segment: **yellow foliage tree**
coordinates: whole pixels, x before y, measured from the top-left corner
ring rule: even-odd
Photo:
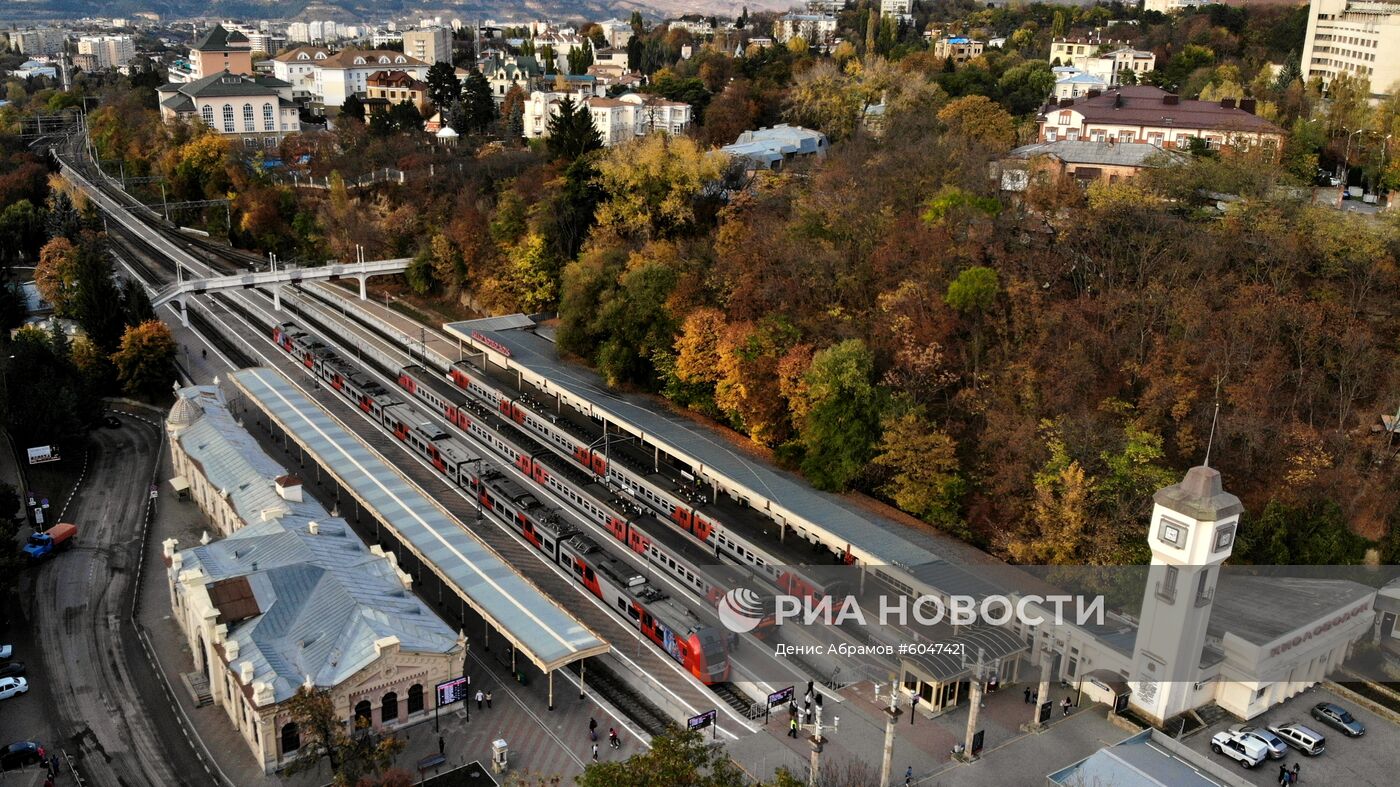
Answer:
[[[645,240],[683,236],[697,228],[697,207],[706,193],[714,190],[727,166],[727,157],[717,151],[705,150],[693,139],[653,133],[639,141],[610,148],[598,163],[598,181],[607,196],[596,211],[598,228],[621,236]]]
[[[1016,139],[1014,121],[1011,115],[996,102],[985,96],[971,95],[950,101],[938,113],[938,119],[946,125],[951,133],[958,134],[975,143],[983,146],[993,152],[1003,152],[1011,149]]]
[[[53,306],[56,313],[63,315],[68,311],[69,300],[73,293],[76,280],[77,248],[65,237],[56,237],[42,247],[34,273],[36,286],[41,297]]]

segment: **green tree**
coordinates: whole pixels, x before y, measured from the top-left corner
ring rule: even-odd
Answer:
[[[497,118],[497,110],[492,96],[489,82],[479,69],[474,69],[462,86],[462,99],[465,129],[456,129],[464,134],[486,132]]]
[[[440,110],[444,109],[460,97],[462,90],[462,85],[455,73],[454,68],[450,62],[441,61],[433,64],[428,70],[426,77],[428,99]]]
[[[567,56],[568,70],[569,74],[585,74],[594,61],[592,49],[585,46],[583,47],[576,47],[569,51]]]
[[[827,490],[844,490],[865,469],[879,425],[879,394],[872,382],[874,358],[864,342],[858,339],[848,339],[816,353],[804,378],[806,385],[806,415],[800,426],[800,442],[804,452],[801,468],[814,486]]]
[[[31,325],[18,330],[10,344],[4,385],[0,390],[7,398],[4,407],[6,422],[15,442],[22,445],[61,444],[84,433],[87,416],[98,406],[92,392],[83,386],[70,359],[68,342],[62,331],[47,332]]]
[[[751,782],[720,747],[709,744],[700,732],[679,730],[673,726],[663,734],[653,737],[649,748],[622,761],[599,762],[589,765],[576,781],[578,787],[733,787],[743,787]]]
[[[69,313],[83,328],[87,335],[103,353],[115,352],[127,324],[120,293],[113,277],[112,266],[104,237],[87,236],[78,248],[74,264],[73,294],[69,302]]]
[[[361,123],[365,122],[366,116],[366,108],[363,102],[357,95],[353,93],[347,97],[342,104],[340,116]]]
[[[1360,562],[1370,542],[1351,532],[1340,506],[1330,500],[1316,500],[1302,505],[1291,505],[1272,498],[1259,516],[1243,518],[1234,553],[1235,557],[1259,565],[1354,565]]]
[[[112,357],[123,392],[129,396],[152,399],[157,399],[167,394],[172,383],[178,380],[175,364],[177,345],[167,326],[158,320],[152,320],[127,328],[123,335],[120,348]]]
[[[546,141],[549,152],[553,157],[573,161],[590,152],[603,148],[602,138],[593,123],[587,108],[576,104],[571,96],[567,96],[559,103],[557,113],[550,117],[547,126],[548,136]]]
[[[4,207],[0,214],[0,266],[7,266],[17,264],[32,264],[45,240],[46,234],[42,214],[29,199],[22,199]]]
[[[945,302],[958,312],[974,315],[988,310],[994,303],[1000,289],[999,278],[995,270],[981,266],[975,266],[962,270],[949,285],[945,297]]]

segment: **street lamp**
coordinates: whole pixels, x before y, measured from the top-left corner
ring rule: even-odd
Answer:
[[[1348,184],[1349,177],[1344,177],[1342,174],[1344,167],[1349,176],[1349,153],[1352,139],[1355,135],[1360,133],[1366,129],[1358,128],[1348,133],[1344,154],[1338,170],[1338,178],[1343,181],[1341,185],[1345,188]],[[1348,131],[1343,126],[1342,131]]]

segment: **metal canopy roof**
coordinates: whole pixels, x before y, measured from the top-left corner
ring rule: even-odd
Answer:
[[[899,656],[901,661],[916,666],[927,675],[941,682],[947,682],[969,673],[977,661],[979,654],[985,664],[994,664],[1009,657],[1029,650],[1027,643],[1008,629],[984,624],[975,624],[957,628],[956,633],[937,636],[927,641],[931,642],[946,643],[952,646],[940,652],[931,649],[925,652],[915,652]],[[955,631],[952,627],[945,624],[938,626],[938,631]]]
[[[229,380],[322,465],[327,468],[360,503],[398,535],[420,559],[459,591],[463,599],[522,653],[543,670],[551,671],[573,661],[610,651],[610,646],[509,566],[487,546],[453,520],[443,509],[313,400],[309,399],[276,369],[250,368],[231,373]]]
[[[588,405],[593,414],[660,446],[666,452],[750,492],[750,504],[762,510],[769,503],[790,521],[799,520],[806,526],[825,531],[859,551],[872,555],[877,563],[901,566],[918,576],[913,567],[937,563],[948,593],[991,592],[967,568],[951,563],[935,551],[941,548],[935,539],[912,528],[859,511],[838,496],[815,490],[793,476],[734,450],[723,439],[689,420],[657,409],[647,400],[609,390],[594,372],[559,359],[552,343],[512,322],[504,330],[497,319],[448,323],[443,328],[450,334],[492,355],[498,364],[521,369],[546,379],[552,388],[566,391],[566,397]],[[509,357],[473,337],[479,333],[509,350]]]

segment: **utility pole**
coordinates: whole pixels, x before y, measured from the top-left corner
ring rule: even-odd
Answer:
[[[890,784],[892,765],[892,759],[895,736],[895,731],[901,711],[897,708],[897,679],[892,678],[890,682],[889,704],[885,711],[887,715],[882,760],[880,780],[879,784],[884,787]]]

